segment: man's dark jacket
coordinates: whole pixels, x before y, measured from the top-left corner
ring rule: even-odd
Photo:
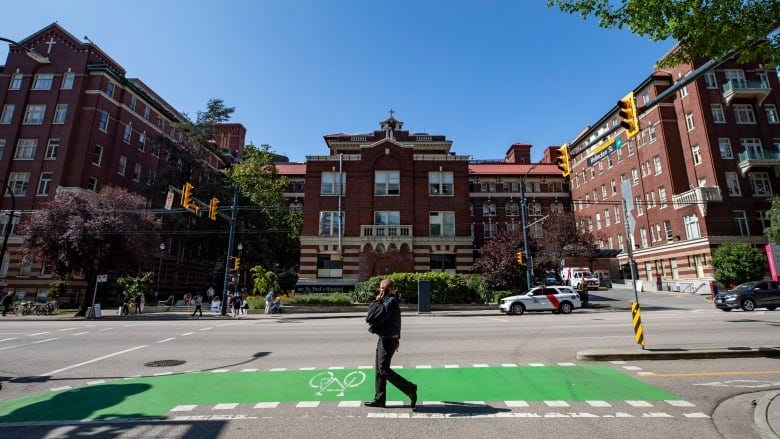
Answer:
[[[390,296],[381,301],[375,300],[369,305],[367,313],[366,321],[369,325],[369,332],[375,333],[383,338],[400,339],[401,323],[401,317],[399,304],[396,296]]]

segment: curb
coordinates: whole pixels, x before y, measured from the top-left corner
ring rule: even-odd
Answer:
[[[749,348],[745,347],[733,347],[729,348],[701,349],[672,348],[637,350],[622,350],[624,351],[597,349],[577,352],[576,358],[580,360],[603,361],[630,360],[659,360],[692,359],[735,358],[766,357],[780,357],[780,348],[770,347]]]
[[[774,430],[769,421],[769,413],[770,407],[774,400],[780,395],[780,391],[773,391],[775,392],[770,392],[761,397],[756,406],[754,413],[754,422],[762,437],[769,439],[780,439],[780,438]]]

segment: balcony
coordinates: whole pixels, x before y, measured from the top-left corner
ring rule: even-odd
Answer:
[[[413,225],[362,225],[360,237],[363,242],[372,243],[382,243],[386,245],[394,244],[399,248],[402,244],[406,244],[411,247],[413,243]]]
[[[758,167],[773,167],[780,166],[780,152],[762,151],[747,151],[738,154],[738,166],[743,177],[749,172],[751,168]]]
[[[771,88],[766,84],[760,81],[752,81],[732,79],[723,84],[723,96],[727,105],[730,105],[731,101],[736,98],[740,98],[757,99],[759,105],[761,105],[766,97],[771,93]]]
[[[673,204],[675,209],[679,209],[691,205],[698,205],[699,208],[702,215],[706,215],[707,202],[722,202],[722,196],[719,187],[698,187],[682,193],[673,196]]]

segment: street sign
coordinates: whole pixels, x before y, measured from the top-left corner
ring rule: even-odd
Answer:
[[[97,281],[98,283],[102,283],[107,282],[108,278],[108,275],[104,274],[102,275],[97,275]]]
[[[615,149],[621,149],[622,145],[622,139],[619,137],[617,137],[615,141]]]
[[[171,211],[174,200],[175,195],[174,192],[169,190],[167,194],[166,202],[164,208]]]

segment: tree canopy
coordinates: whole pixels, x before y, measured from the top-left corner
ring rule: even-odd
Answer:
[[[770,223],[769,227],[765,228],[764,232],[770,244],[780,244],[780,196],[775,196],[772,200],[772,207],[767,212],[767,216],[769,219]]]
[[[564,12],[572,14],[579,13],[583,19],[593,16],[599,20],[599,25],[604,28],[627,28],[636,35],[649,38],[654,41],[673,39],[679,43],[679,50],[671,53],[659,62],[659,66],[671,66],[701,58],[720,58],[734,50],[741,50],[738,61],[744,63],[754,61],[766,63],[771,67],[780,65],[780,2],[775,0],[625,0],[618,2],[607,0],[547,0],[548,7],[556,6]]]
[[[712,259],[715,280],[722,283],[726,286],[740,284],[744,282],[763,278],[767,271],[767,261],[765,253],[754,248],[748,244],[742,243],[730,243],[721,245],[718,249],[713,252]]]

